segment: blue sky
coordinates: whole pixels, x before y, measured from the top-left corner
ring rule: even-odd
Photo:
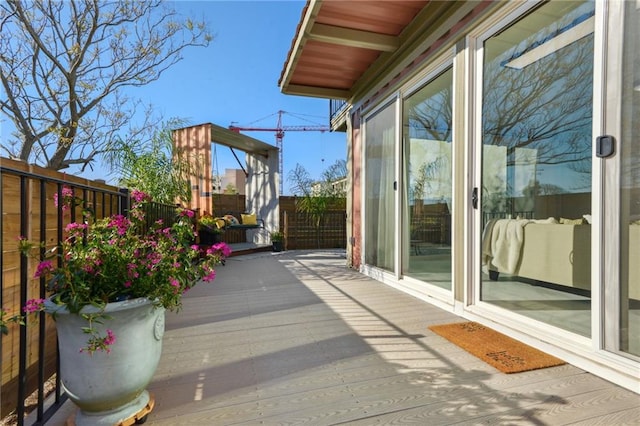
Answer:
[[[185,51],[183,60],[164,73],[159,80],[130,93],[151,103],[166,117],[181,117],[193,124],[209,122],[225,127],[231,124],[273,127],[277,124],[277,110],[283,110],[290,113],[283,116],[283,125],[328,124],[328,100],[287,95],[281,93],[277,83],[305,3],[304,1],[179,1],[175,4],[179,11],[196,19],[201,18],[207,21],[215,40],[206,48],[193,48]],[[302,164],[312,177],[319,178],[322,171],[337,160],[346,158],[346,138],[344,133],[290,132],[284,136],[284,193],[289,194],[286,177],[298,162]],[[228,147],[218,146],[216,162],[221,174],[228,168],[239,168]],[[261,131],[244,133],[275,146],[274,132]],[[309,121],[294,118],[300,115]]]
[[[233,123],[240,126],[275,127],[277,122],[277,111],[282,110],[288,112],[283,117],[283,125],[328,125],[329,100],[286,95],[279,91],[278,81],[305,4],[303,0],[263,1],[223,1],[215,0],[199,1],[179,0],[172,3],[181,15],[205,21],[214,38],[207,48],[195,47],[183,51],[183,60],[164,72],[158,80],[144,87],[127,89],[126,95],[151,105],[164,119],[182,118],[192,125],[210,122],[225,127]],[[313,178],[320,178],[323,171],[338,160],[346,158],[346,138],[344,133],[295,131],[286,133],[283,140],[284,150],[284,194],[290,194],[287,176],[297,163],[303,165]],[[217,146],[213,167],[222,175],[227,168],[240,168],[228,147]],[[94,164],[94,171],[87,171],[81,175],[91,179],[102,178],[115,185],[117,178],[99,164]],[[274,132],[263,131],[244,133],[269,144],[276,145]],[[10,124],[3,116],[0,128],[4,140]],[[238,152],[240,160],[244,163],[244,153]]]

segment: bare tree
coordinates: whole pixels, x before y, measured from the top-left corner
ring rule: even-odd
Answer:
[[[412,138],[419,138],[443,141],[451,141],[452,135],[452,91],[450,86],[444,88],[437,93],[425,99],[421,99],[416,103],[410,102],[408,110],[408,124],[409,136]]]
[[[579,172],[590,173],[592,101],[592,37],[586,37],[575,43],[570,52],[535,62],[522,69],[512,69],[497,59],[487,64],[483,108],[483,144],[507,147],[509,166],[515,161],[514,152],[520,148],[531,148],[537,150],[537,164],[565,164]]]
[[[26,1],[10,0],[0,4],[0,83],[3,89],[0,98],[0,111],[15,125],[16,133],[1,149],[4,155],[36,163],[56,170],[76,165],[86,168],[100,155],[110,150],[118,133],[128,129],[128,138],[139,139],[142,131],[150,129],[150,110],[140,111],[142,104],[129,100],[119,89],[145,85],[158,79],[164,71],[182,59],[181,53],[189,46],[207,46],[212,39],[204,23],[181,18],[176,11],[165,6],[161,0],[131,1],[118,0],[110,2],[95,0],[48,1],[42,0]],[[141,125],[125,129],[133,115],[141,115]]]
[[[309,173],[301,164],[297,163],[295,168],[289,172],[288,179],[291,185],[291,190],[293,194],[297,196],[310,197],[312,196],[312,189],[314,181],[311,177]]]
[[[592,83],[591,38],[586,38],[577,42],[570,55],[555,55],[551,64],[549,60],[539,61],[523,69],[513,69],[505,66],[499,58],[487,64],[484,92],[483,115],[483,144],[488,145],[506,146],[508,150],[508,164],[513,165],[515,150],[521,148],[533,148],[537,149],[537,164],[568,164],[577,171],[589,173],[591,153],[591,123]],[[407,125],[410,137],[438,140],[451,140],[451,87],[445,87],[437,94],[414,104],[409,104]]]

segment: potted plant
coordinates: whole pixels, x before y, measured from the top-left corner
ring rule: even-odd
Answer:
[[[283,249],[284,234],[280,231],[275,231],[270,233],[271,240],[274,253],[275,252],[281,252]]]
[[[54,317],[58,334],[61,379],[68,396],[79,407],[74,424],[118,424],[151,410],[153,402],[145,388],[152,378],[160,358],[165,310],[177,310],[181,307],[182,295],[200,281],[212,281],[215,277],[215,266],[231,253],[223,242],[204,251],[191,244],[195,234],[192,210],[178,210],[175,222],[168,227],[158,220],[146,231],[144,207],[151,199],[142,192],[132,191],[132,205],[128,217],[117,215],[97,220],[86,214],[82,222],[69,224],[65,229],[65,237],[60,246],[50,251],[52,256],[39,263],[35,276],[48,278],[49,299],[30,299],[24,309],[28,313],[43,310]],[[37,245],[22,239],[19,247],[23,255],[30,255]],[[71,195],[62,200],[75,206],[79,201]]]
[[[200,245],[212,245],[221,242],[220,238],[223,232],[224,232],[219,225],[219,221],[222,220],[224,223],[224,220],[216,218],[209,214],[205,212],[198,220],[198,235],[200,239]]]

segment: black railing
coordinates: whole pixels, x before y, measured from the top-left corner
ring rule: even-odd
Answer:
[[[29,262],[26,256],[18,255],[18,240],[20,236],[36,236],[48,246],[60,245],[63,237],[63,230],[67,223],[74,222],[79,213],[75,208],[65,207],[63,202],[57,203],[56,212],[49,212],[53,204],[52,199],[62,200],[70,189],[76,198],[81,200],[80,208],[91,208],[97,218],[117,214],[124,214],[129,195],[127,190],[121,191],[105,189],[49,176],[42,176],[28,171],[2,166],[0,204],[3,213],[0,229],[4,242],[16,241],[15,248],[5,246],[0,253],[0,265],[2,269],[0,276],[0,307],[17,313],[30,297],[46,298],[46,283],[43,276],[39,282],[39,290],[29,275]],[[10,421],[20,426],[24,424],[26,415],[30,412],[35,425],[45,424],[67,399],[60,384],[58,352],[52,320],[41,312],[38,319],[38,327],[26,327],[10,326],[9,335],[0,338],[0,352],[3,362],[13,362],[17,351],[17,376],[5,378],[6,366],[3,366],[3,382],[1,387],[2,419],[10,415],[14,418]],[[15,297],[7,301],[4,296],[19,293],[19,304]],[[14,332],[18,335],[18,348],[14,347]],[[40,247],[40,257],[44,259],[45,247]],[[27,399],[34,401],[28,410],[26,406]],[[45,411],[45,399],[52,401]],[[10,346],[2,345],[6,338]],[[34,321],[28,318],[27,326]],[[17,274],[8,272],[18,270]]]
[[[163,204],[154,202],[145,204],[144,211],[145,209],[145,224],[146,226],[145,231],[152,227],[152,226],[156,221],[161,220],[163,227],[170,227],[176,222],[178,213],[176,205]],[[194,212],[194,227],[195,225],[195,210]]]
[[[96,219],[117,214],[127,215],[130,206],[129,189],[112,189],[103,185],[93,186],[89,180],[85,185],[74,180],[51,177],[51,171],[46,176],[16,168],[1,166],[1,183],[0,206],[3,212],[0,229],[5,245],[0,253],[0,307],[14,314],[19,312],[29,298],[44,298],[48,296],[44,276],[36,284],[30,276],[28,257],[18,254],[18,240],[22,235],[28,239],[44,242],[39,251],[40,260],[44,260],[47,247],[59,246],[64,238],[64,227],[80,218],[82,210],[90,209]],[[62,389],[59,373],[59,355],[52,318],[41,312],[37,319],[38,327],[30,327],[35,320],[27,317],[27,327],[10,326],[10,335],[0,338],[0,354],[3,363],[17,361],[17,366],[7,369],[4,365],[0,399],[3,425],[7,422],[23,426],[28,414],[31,424],[38,425],[45,424],[68,398]],[[152,202],[145,206],[147,228],[160,218],[165,226],[171,226],[177,218],[176,206]],[[14,339],[14,333],[18,336],[16,349],[14,340],[6,340],[13,345],[3,346],[5,339]],[[7,370],[18,372],[14,377],[4,377]],[[63,200],[71,194],[75,201],[71,205]],[[16,241],[15,247],[6,246],[6,241]],[[9,300],[5,300],[5,295],[19,295]]]
[[[329,106],[330,111],[329,121],[331,122],[338,116],[346,109],[348,105],[346,101],[344,100],[340,100],[330,99]]]

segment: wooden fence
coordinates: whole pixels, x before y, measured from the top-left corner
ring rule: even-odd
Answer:
[[[297,212],[292,212],[284,211],[284,218],[284,246],[286,250],[307,249],[346,248],[346,213],[343,211],[330,211],[324,214],[319,220],[308,214]]]
[[[299,198],[292,196],[280,196],[279,201],[279,228],[285,235],[285,248],[290,250],[297,249],[340,248],[346,248],[346,210],[344,206],[344,200],[337,200],[331,205],[321,221],[317,226],[312,217],[306,214],[297,211],[296,204]],[[245,195],[235,194],[215,194],[213,198],[213,216],[220,216],[232,212],[245,212],[246,199]],[[246,242],[245,230],[226,230],[222,238],[225,242],[230,243]]]

